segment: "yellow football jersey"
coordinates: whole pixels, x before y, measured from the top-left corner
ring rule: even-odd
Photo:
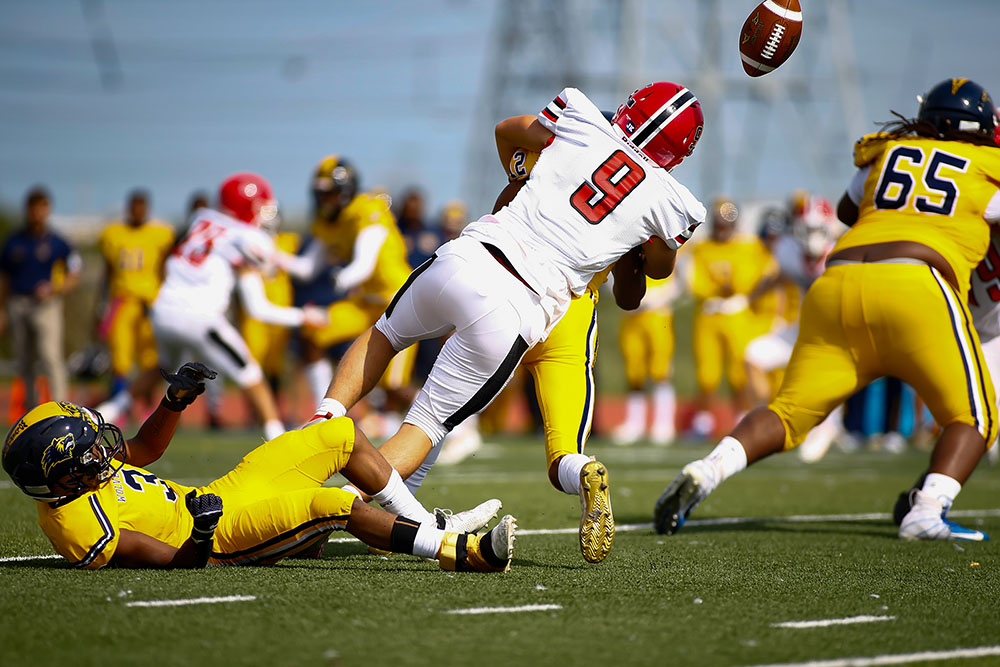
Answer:
[[[174,243],[175,236],[172,227],[158,221],[150,221],[135,227],[122,222],[111,223],[103,231],[98,242],[98,246],[110,270],[109,281],[110,296],[115,297],[137,297],[148,304],[154,300],[161,284],[163,264]]]
[[[777,270],[776,262],[764,244],[757,237],[748,235],[737,235],[728,241],[720,242],[709,239],[699,243],[691,249],[690,282],[693,295],[699,301],[711,298],[748,295],[763,277]]]
[[[349,203],[334,222],[317,220],[313,223],[312,234],[325,244],[331,252],[333,261],[341,264],[351,262],[355,242],[361,230],[372,225],[380,225],[388,229],[388,235],[380,250],[373,274],[358,288],[363,294],[372,296],[388,303],[409,276],[411,269],[408,262],[405,243],[386,201],[370,194],[360,194]]]
[[[282,271],[275,271],[270,274],[264,275],[263,280],[266,295],[269,301],[280,306],[293,306],[293,287],[290,276]],[[299,233],[289,232],[284,232],[276,235],[274,241],[277,248],[290,254],[296,254],[301,240]]]
[[[898,241],[910,241],[927,245],[941,254],[954,270],[960,294],[967,294],[970,274],[985,254],[989,241],[989,227],[983,217],[986,207],[1000,185],[1000,149],[961,142],[940,140],[916,136],[891,137],[883,132],[863,137],[856,145],[854,159],[859,168],[870,165],[856,223],[840,238],[833,251],[868,244]]]
[[[51,503],[37,502],[38,522],[57,552],[79,568],[96,569],[107,565],[116,550],[121,528],[143,533],[175,547],[180,547],[190,536],[194,521],[186,507],[184,497],[192,488],[161,479],[143,469],[125,463],[111,480],[96,491],[82,495],[63,505],[55,507]]]

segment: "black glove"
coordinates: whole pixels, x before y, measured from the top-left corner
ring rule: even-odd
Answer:
[[[191,536],[195,544],[211,540],[220,518],[223,514],[223,500],[218,496],[211,493],[198,496],[196,490],[191,490],[185,498],[186,505],[193,518],[194,525]]]
[[[179,412],[191,405],[197,396],[205,392],[205,380],[211,380],[217,378],[217,372],[199,362],[191,362],[184,364],[175,374],[169,374],[160,368],[161,375],[168,383],[166,396],[163,402],[168,409]]]

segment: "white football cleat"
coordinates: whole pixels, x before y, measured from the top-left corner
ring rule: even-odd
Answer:
[[[487,525],[497,514],[502,507],[501,501],[497,499],[490,499],[471,509],[457,513],[447,509],[435,508],[434,513],[437,523],[437,527],[448,532],[461,533],[475,533]]]
[[[711,464],[700,459],[686,465],[661,495],[654,508],[654,528],[657,533],[671,535],[681,528],[693,509],[710,494],[717,484]]]
[[[909,541],[926,540],[985,541],[989,539],[988,535],[982,531],[966,528],[946,518],[946,511],[940,501],[922,490],[915,490],[913,494],[914,504],[908,513],[904,516],[900,525],[898,534],[900,538]]]

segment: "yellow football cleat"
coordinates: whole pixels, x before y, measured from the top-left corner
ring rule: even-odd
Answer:
[[[582,555],[588,562],[595,563],[601,562],[611,550],[615,533],[615,525],[610,500],[609,477],[605,466],[591,456],[591,461],[584,465],[581,471],[580,499],[582,516],[579,531],[579,538]]]
[[[483,536],[466,533],[446,533],[439,552],[438,558],[441,569],[451,571],[506,572],[510,567],[516,529],[516,519],[510,515],[505,515],[495,527]]]

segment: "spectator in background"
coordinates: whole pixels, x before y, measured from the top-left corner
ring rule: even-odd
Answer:
[[[149,219],[149,195],[145,190],[135,189],[128,195],[124,219],[110,223],[101,233],[97,244],[105,263],[105,286],[107,290],[107,303],[100,327],[101,337],[107,340],[111,358],[112,380],[111,394],[113,403],[99,406],[108,420],[117,421],[128,412],[132,396],[150,399],[152,389],[159,383],[156,344],[148,314],[150,306],[157,295],[162,281],[164,263],[175,242],[174,230],[164,222]],[[136,366],[140,374],[128,392],[130,375]]]
[[[691,248],[687,282],[695,300],[695,313],[693,323],[693,351],[699,392],[697,402],[698,411],[691,425],[697,436],[706,437],[714,433],[716,429],[713,409],[718,402],[718,393],[724,372],[732,395],[732,410],[738,415],[749,409],[744,362],[744,353],[749,342],[766,331],[766,326],[751,308],[751,296],[760,282],[777,272],[777,264],[761,240],[756,236],[737,234],[739,212],[735,202],[719,196],[710,209],[711,237]]]
[[[410,187],[404,191],[400,199],[396,214],[398,226],[406,244],[408,260],[412,267],[417,267],[431,257],[437,249],[443,242],[440,235],[436,229],[428,228],[425,221],[426,215],[426,200],[422,191],[416,187]]]
[[[24,408],[32,408],[38,403],[35,388],[36,361],[40,361],[48,378],[51,396],[55,400],[66,400],[70,398],[63,346],[63,295],[78,284],[82,265],[80,256],[65,239],[48,229],[51,197],[45,188],[37,186],[28,191],[25,201],[25,226],[7,238],[0,253],[0,333],[10,328],[17,373],[24,383]]]

